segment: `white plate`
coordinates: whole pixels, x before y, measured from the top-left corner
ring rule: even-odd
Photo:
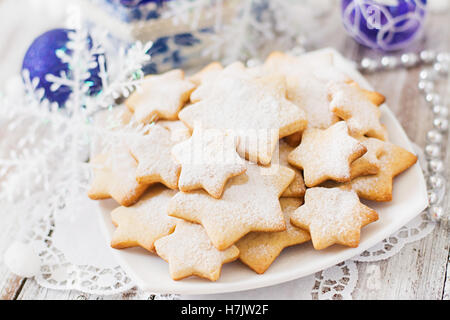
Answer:
[[[360,246],[356,248],[348,248],[336,245],[321,251],[314,250],[310,242],[285,249],[282,253],[264,274],[258,275],[238,261],[224,265],[220,279],[214,283],[196,277],[192,277],[179,281],[175,281],[170,278],[167,263],[158,257],[148,253],[140,248],[133,248],[122,250],[111,249],[120,265],[142,290],[158,293],[197,294],[208,294],[229,292],[253,289],[277,284],[309,275],[332,266],[361,253],[388,237],[423,211],[428,206],[426,186],[421,169],[417,163],[394,180],[393,200],[388,203],[366,202],[379,213],[379,220],[362,229]],[[393,114],[386,105],[382,105],[382,123],[386,125],[390,139],[394,143],[412,152],[413,148],[405,133]],[[106,240],[109,244],[114,228],[110,218],[110,212],[118,205],[112,200],[98,201],[101,210],[100,221]],[[354,68],[352,64],[345,60],[335,51],[331,49],[322,49],[332,51],[335,55],[336,65],[363,87],[371,89],[370,85]]]

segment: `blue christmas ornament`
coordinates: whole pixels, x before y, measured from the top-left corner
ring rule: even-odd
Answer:
[[[50,90],[51,83],[44,78],[48,74],[59,76],[62,70],[66,73],[70,79],[71,71],[69,65],[61,61],[56,54],[57,50],[62,50],[70,55],[72,51],[66,47],[69,40],[68,33],[72,30],[59,28],[51,30],[44,33],[35,39],[28,49],[23,59],[22,70],[27,69],[30,75],[30,79],[39,78],[39,84],[37,88],[44,88],[44,98],[52,102],[56,102],[61,108],[65,104],[71,93],[71,88],[63,85],[55,91]],[[88,92],[91,96],[97,93],[101,90],[101,79],[98,74],[99,69],[98,64],[96,68],[89,70],[91,76],[87,81],[90,86]],[[88,37],[89,47],[92,47],[92,39]]]
[[[423,28],[423,24],[426,11],[426,0],[342,0],[342,15],[344,27],[351,36],[358,42],[370,48],[386,51],[398,50],[404,48],[419,37]]]

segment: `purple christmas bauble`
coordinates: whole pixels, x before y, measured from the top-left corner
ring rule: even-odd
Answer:
[[[69,40],[68,33],[72,30],[59,28],[61,29],[53,29],[42,34],[35,39],[28,49],[23,59],[22,70],[27,69],[30,75],[30,79],[39,78],[38,88],[44,88],[44,98],[52,102],[56,102],[60,107],[64,106],[72,91],[70,87],[63,85],[53,92],[50,88],[51,84],[45,77],[48,73],[59,77],[61,71],[65,71],[70,79],[71,71],[68,64],[61,61],[55,53],[59,50],[63,50],[70,55],[72,51],[66,46]],[[90,86],[88,92],[91,95],[98,93],[101,89],[101,79],[98,74],[99,72],[99,66],[88,71],[91,75],[87,82]],[[92,46],[92,39],[88,37],[88,47]]]
[[[426,11],[426,0],[342,0],[342,17],[344,26],[347,32],[357,41],[363,45],[375,49],[386,51],[398,50],[404,48],[416,39],[421,33]]]

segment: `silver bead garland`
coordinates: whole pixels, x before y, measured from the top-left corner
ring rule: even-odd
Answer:
[[[378,60],[367,58],[363,58],[359,64],[359,69],[363,72],[368,73],[380,70],[390,70],[398,68],[411,68],[420,65],[425,65],[419,75],[418,89],[431,109],[433,114],[432,127],[427,133],[426,139],[427,143],[424,150],[428,168],[428,175],[427,179],[429,206],[427,210],[430,218],[434,221],[439,221],[448,220],[448,215],[445,214],[444,203],[445,195],[446,181],[442,174],[446,170],[443,158],[445,155],[445,146],[449,124],[449,112],[448,107],[443,104],[440,94],[435,91],[437,82],[441,78],[449,75],[450,65],[450,52],[437,52],[430,50],[424,50],[419,53],[407,53],[403,54],[399,57],[393,56],[384,56]]]

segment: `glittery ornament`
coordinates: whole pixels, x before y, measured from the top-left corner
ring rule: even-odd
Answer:
[[[28,70],[30,79],[39,78],[39,83],[37,88],[43,88],[45,92],[43,97],[51,102],[56,102],[61,108],[65,104],[71,93],[71,89],[67,86],[63,85],[53,92],[50,88],[52,84],[46,78],[46,74],[52,74],[58,77],[62,71],[70,76],[71,70],[68,64],[61,61],[57,55],[57,51],[61,50],[70,55],[71,51],[67,45],[69,41],[69,29],[53,29],[42,34],[35,39],[28,49],[23,59],[22,70]],[[100,69],[97,63],[97,66],[89,70],[91,75],[86,82],[89,86],[88,94],[93,95],[101,91],[101,80],[98,74]],[[92,46],[92,39],[88,37],[89,46]]]
[[[380,49],[386,51],[396,50],[404,48],[420,36],[426,11],[426,0],[400,0],[392,1],[370,0],[342,0],[342,17],[344,26],[348,33],[358,42],[368,47],[375,49]],[[409,59],[405,56],[404,59]]]

